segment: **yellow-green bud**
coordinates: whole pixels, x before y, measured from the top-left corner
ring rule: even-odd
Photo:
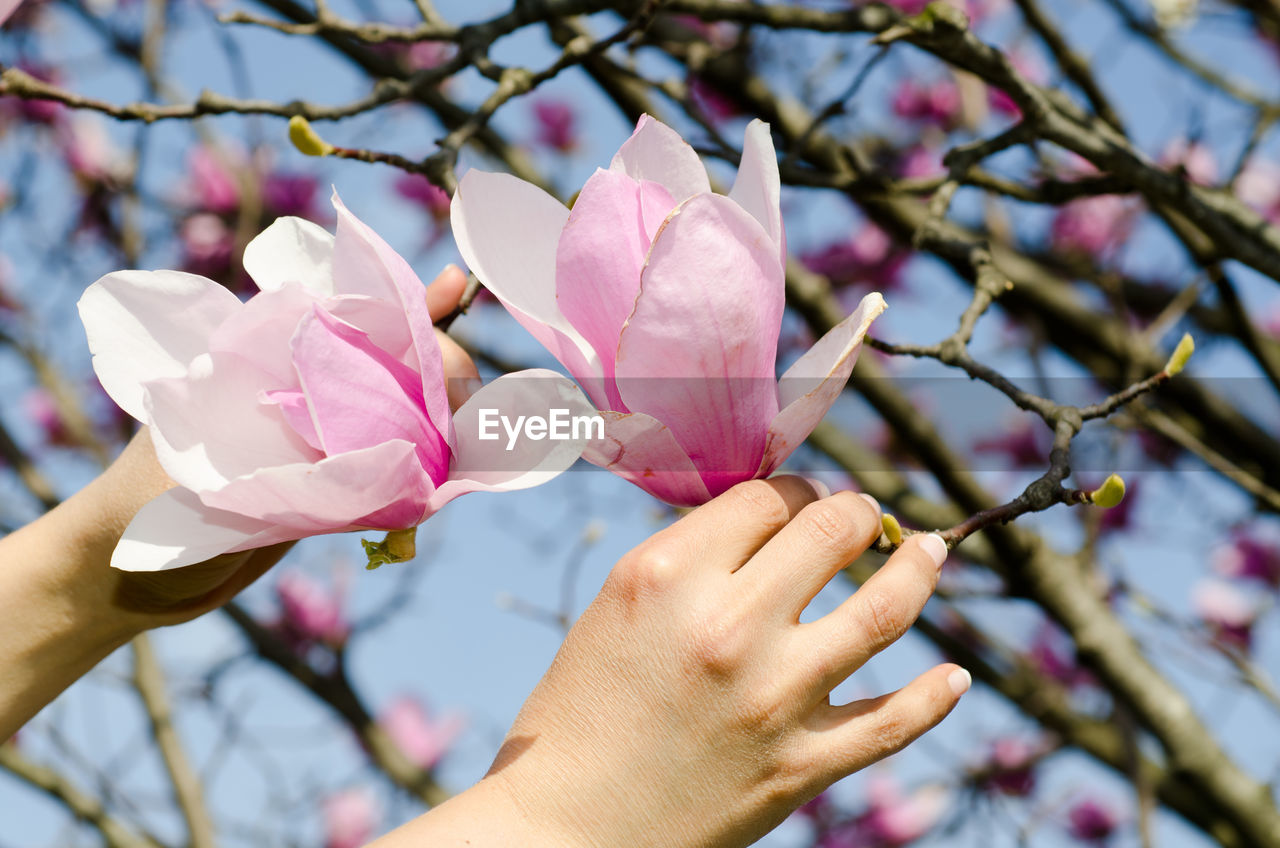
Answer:
[[[1182,371],[1195,349],[1194,340],[1190,334],[1186,333],[1182,337],[1168,361],[1164,370],[1171,377]]]
[[[298,114],[290,118],[288,130],[290,139],[296,149],[305,155],[318,157],[330,155],[335,151],[334,147],[320,137],[305,118]]]
[[[1125,485],[1123,479],[1118,475],[1113,473],[1106,478],[1100,487],[1089,493],[1089,499],[1096,506],[1104,508],[1111,508],[1116,506],[1123,500],[1125,493]]]
[[[416,527],[401,530],[389,531],[382,542],[372,542],[362,539],[361,541],[368,559],[367,570],[373,570],[384,564],[405,562],[416,556]]]
[[[895,546],[901,545],[903,540],[901,525],[895,517],[889,513],[882,513],[882,527],[884,534],[889,542]]]

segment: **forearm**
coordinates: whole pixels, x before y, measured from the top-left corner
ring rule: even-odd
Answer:
[[[140,460],[151,447],[135,440],[113,467],[80,492],[38,520],[0,540],[0,741],[8,738],[52,699],[145,626],[143,616],[123,612],[116,606],[121,587],[120,574],[109,567],[110,553],[136,509],[170,484]]]
[[[592,844],[578,837],[555,830],[547,823],[536,820],[518,805],[498,774],[489,776],[467,790],[372,843],[369,848],[500,848],[519,846],[523,848],[593,848]]]

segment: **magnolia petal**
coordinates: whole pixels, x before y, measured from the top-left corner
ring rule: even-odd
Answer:
[[[416,371],[420,374],[425,408],[430,420],[437,430],[451,440],[451,420],[443,369],[443,360],[425,299],[425,286],[404,259],[370,228],[348,210],[334,191],[332,200],[338,219],[334,256],[335,291],[340,294],[366,294],[401,306],[417,356]]]
[[[562,313],[556,297],[556,249],[570,211],[543,190],[512,176],[471,169],[462,177],[451,206],[451,224],[456,243],[466,264],[518,322],[583,384],[597,405],[605,405],[601,363],[591,345]]]
[[[596,411],[577,386],[563,375],[544,369],[530,369],[505,375],[479,389],[455,414],[456,456],[449,480],[441,485],[431,499],[431,510],[435,511],[452,499],[470,491],[507,491],[531,487],[548,481],[572,466],[593,434],[583,425],[574,433],[572,420],[596,418]],[[564,421],[564,432],[570,437],[553,439],[549,430],[546,438],[530,438],[527,431],[520,432],[519,416],[540,416],[550,422],[556,421],[553,415]],[[502,424],[499,416],[505,416],[507,424]],[[513,440],[511,430],[519,433]]]
[[[655,182],[638,182],[619,172],[597,170],[582,190],[561,233],[556,256],[556,298],[564,316],[592,346],[601,361],[609,408],[624,411],[612,381],[619,339],[623,325],[633,309],[640,286],[640,277],[652,239],[675,204],[667,190]]]
[[[144,421],[143,383],[156,379],[181,377],[193,359],[206,351],[213,330],[242,307],[240,301],[225,288],[205,278],[177,271],[122,271],[106,275],[87,288],[77,305],[87,336],[94,369],[106,393],[130,416]]]
[[[325,458],[317,462],[264,467],[215,491],[199,494],[205,505],[295,529],[297,536],[343,531],[357,528],[400,529],[418,524],[434,486],[417,460],[413,443],[400,439]],[[377,523],[366,520],[373,514],[382,514]]]
[[[727,196],[697,195],[673,212],[653,243],[634,310],[621,334],[616,370],[619,394],[629,410],[647,413],[666,425],[700,471],[740,479],[753,475],[763,453],[767,428],[778,410],[775,370],[776,347],[784,303],[784,282],[775,247],[758,222]]]
[[[151,435],[161,467],[180,485],[199,492],[221,488],[229,481],[263,467],[316,460],[320,457],[287,423],[277,406],[261,403],[261,393],[276,388],[271,377],[249,360],[222,352],[202,355],[193,360],[185,378],[169,378],[148,382],[144,401],[146,422],[152,425]]]
[[[299,286],[290,285],[276,290],[263,292],[252,297],[235,313],[211,334],[208,347],[209,351],[241,356],[250,351],[255,365],[272,377],[272,389],[296,387],[297,380],[292,361],[291,339],[300,320],[310,314],[317,296]]]
[[[647,115],[642,115],[632,135],[621,147],[611,161],[610,170],[623,173],[638,181],[654,181],[664,186],[677,203],[697,194],[709,193],[711,189],[706,170],[696,152],[671,128]]]
[[[201,562],[221,554],[274,544],[300,538],[301,532],[237,514],[211,508],[202,504],[195,494],[183,488],[174,488],[154,498],[140,509],[125,530],[112,555],[111,566],[122,571],[137,572],[163,571]]]
[[[677,506],[694,506],[710,500],[711,496],[698,470],[667,427],[655,418],[642,413],[602,412],[605,423],[605,439],[592,441],[582,453],[585,460],[610,471],[638,486],[664,502]]]
[[[333,294],[334,286],[332,261],[334,249],[334,236],[315,223],[298,217],[281,217],[274,222],[246,245],[243,257],[243,266],[261,292],[267,292],[281,289],[295,283],[312,294],[322,297]]]
[[[809,435],[826,414],[844,387],[854,367],[862,341],[870,325],[887,307],[880,293],[872,292],[864,297],[856,311],[829,331],[785,372],[778,385],[781,410],[770,424],[768,442],[759,470],[760,477],[772,473]]]
[[[359,450],[396,439],[415,444],[421,465],[434,480],[445,480],[450,458],[447,438],[431,423],[423,409],[422,380],[416,372],[375,345],[364,332],[337,319],[318,306],[301,323],[292,343],[295,367],[318,435],[326,454],[333,455]]]
[[[776,155],[768,124],[756,118],[748,125],[744,137],[742,157],[734,184],[728,196],[756,218],[777,245],[781,264],[786,267],[786,243],[780,208],[780,180]]]

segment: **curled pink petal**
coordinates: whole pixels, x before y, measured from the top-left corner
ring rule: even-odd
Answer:
[[[874,292],[864,296],[857,310],[829,331],[784,374],[778,385],[779,402],[782,408],[768,427],[768,442],[759,470],[760,475],[770,475],[809,435],[825,415],[844,387],[856,362],[861,343],[872,321],[887,308],[882,295]]]
[[[433,480],[445,480],[451,455],[446,438],[426,416],[421,376],[374,344],[367,334],[337,319],[317,306],[311,315],[302,320],[293,341],[294,360],[315,428],[325,453],[331,456],[401,439],[414,445],[422,467]]]
[[[275,466],[261,469],[237,479],[218,490],[201,493],[201,501],[208,506],[247,515],[297,531],[293,538],[356,529],[397,529],[418,524],[423,518],[424,506],[433,489],[432,482],[417,462],[413,444],[400,439],[307,463]]]
[[[711,189],[705,169],[695,151],[672,129],[644,114],[638,122],[635,131],[614,156],[609,170],[625,173],[636,181],[651,181],[661,184],[678,203],[696,195],[709,193]]]
[[[643,412],[663,422],[704,475],[713,496],[737,481],[754,477],[764,451],[766,428],[779,411],[774,366],[783,306],[783,276],[774,245],[758,222],[733,201],[720,195],[697,195],[674,211],[652,245],[634,310],[622,332],[616,368],[619,394],[630,411]]]
[[[605,439],[592,441],[583,453],[583,458],[622,477],[662,500],[675,506],[693,506],[709,501],[711,497],[702,475],[666,425],[651,416],[641,413],[602,412],[605,423]]]
[[[610,408],[626,411],[612,386],[615,360],[622,328],[633,309],[640,286],[640,277],[654,236],[676,204],[662,186],[653,182],[638,182],[621,173],[598,169],[582,190],[559,237],[555,274],[556,298],[563,315],[593,347],[601,363]]]
[[[744,138],[742,158],[734,184],[728,196],[754,217],[777,245],[781,264],[786,267],[786,243],[780,208],[780,180],[776,155],[768,124],[756,119],[748,125]]]

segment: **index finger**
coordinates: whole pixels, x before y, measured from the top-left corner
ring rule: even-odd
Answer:
[[[455,309],[461,299],[467,284],[467,276],[457,265],[451,264],[443,269],[431,283],[426,286],[425,293],[426,301],[431,320],[435,322],[446,316]]]
[[[735,572],[806,506],[826,493],[816,491],[814,483],[797,476],[783,475],[765,480],[753,480],[740,483],[714,499],[700,506],[674,524],[652,537],[648,544],[661,547],[670,545],[677,549],[677,554],[726,573]]]

